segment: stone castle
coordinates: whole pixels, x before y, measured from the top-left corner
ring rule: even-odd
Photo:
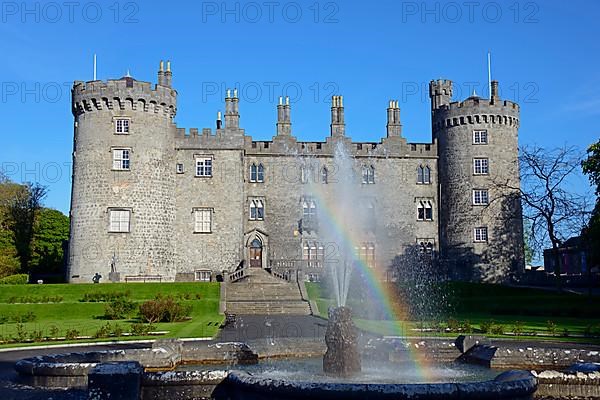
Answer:
[[[280,98],[277,108],[276,134],[271,141],[255,141],[240,127],[240,104],[236,89],[227,91],[223,117],[219,111],[215,129],[178,128],[174,121],[177,110],[177,91],[173,88],[170,63],[161,63],[156,86],[127,76],[117,80],[75,82],[71,93],[74,119],[73,181],[71,207],[71,231],[67,273],[69,282],[89,282],[102,276],[103,281],[197,281],[220,280],[225,274],[250,268],[262,268],[278,276],[294,276],[304,280],[318,280],[323,275],[329,251],[319,236],[320,209],[311,192],[316,184],[323,195],[335,200],[337,180],[333,154],[336,146],[343,146],[355,164],[357,192],[357,217],[364,218],[364,230],[354,245],[356,257],[378,272],[382,279],[395,279],[394,262],[412,247],[432,256],[441,273],[451,279],[503,282],[524,270],[521,204],[500,188],[498,182],[519,187],[518,158],[519,105],[499,98],[498,83],[492,81],[490,99],[473,96],[461,102],[452,102],[452,81],[440,80],[430,82],[432,137],[431,143],[409,143],[403,135],[398,101],[390,101],[387,110],[387,132],[380,141],[356,143],[346,133],[343,97],[332,97],[330,135],[322,142],[302,142],[293,135],[290,101]]]

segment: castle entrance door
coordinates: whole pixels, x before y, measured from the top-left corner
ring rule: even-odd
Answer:
[[[262,242],[256,237],[251,243],[249,250],[250,267],[257,268],[262,268]]]

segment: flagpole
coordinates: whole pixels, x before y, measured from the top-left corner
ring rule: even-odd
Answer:
[[[491,80],[491,53],[492,52],[488,51],[488,88],[490,99],[492,95]]]

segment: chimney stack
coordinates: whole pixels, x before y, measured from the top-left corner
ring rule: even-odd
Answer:
[[[233,97],[231,93],[231,89],[227,89],[225,101],[226,105],[225,112],[225,129],[239,129],[239,99],[237,96],[237,89],[233,89]]]
[[[492,103],[493,104],[500,100],[499,93],[499,83],[497,80],[493,80],[492,82],[491,80],[491,94],[490,99]]]
[[[158,74],[158,85],[165,85],[165,79],[164,66],[164,62],[162,59],[160,62]]]
[[[277,123],[277,135],[291,135],[291,107],[289,97],[285,97],[285,105],[282,97],[279,98],[279,103],[277,107],[277,112],[278,116]]]
[[[172,79],[171,64],[170,60],[168,60],[166,70],[164,74],[164,81],[165,86],[170,87],[172,87]]]
[[[400,113],[399,102],[396,100],[390,100],[387,111],[387,137],[396,136],[401,136],[402,126],[400,122]]]
[[[332,96],[331,119],[331,136],[345,136],[344,108],[343,103],[343,96]]]

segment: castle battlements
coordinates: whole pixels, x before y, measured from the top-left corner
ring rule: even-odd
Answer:
[[[162,112],[172,118],[176,115],[177,99],[177,92],[170,87],[159,85],[154,85],[149,82],[138,81],[131,77],[127,76],[119,79],[110,79],[106,81],[75,81],[72,90],[72,110],[75,115],[86,112],[117,109],[122,110],[138,110],[157,113]]]

